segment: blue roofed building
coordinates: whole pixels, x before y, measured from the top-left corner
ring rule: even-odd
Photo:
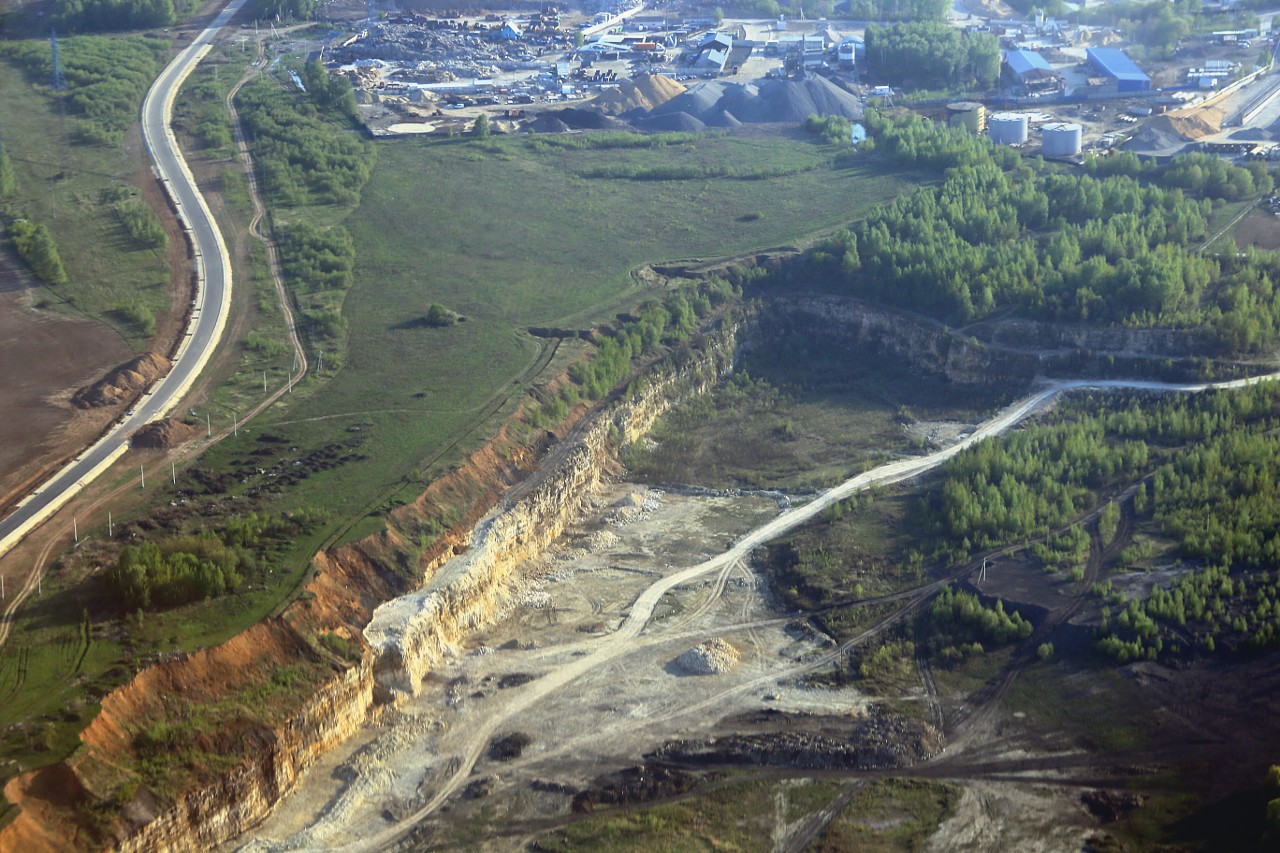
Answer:
[[[1118,92],[1139,92],[1151,90],[1151,80],[1122,50],[1110,48],[1088,48],[1087,55],[1089,62],[1103,75],[1115,79]]]
[[[1036,51],[1020,49],[1009,51],[1006,55],[1005,59],[1013,73],[1018,77],[1038,69],[1051,70],[1047,61]]]
[[[1064,83],[1062,78],[1037,51],[1019,49],[1006,52],[1005,63],[1013,82],[1021,87],[1030,95],[1035,96],[1061,93],[1064,89]]]

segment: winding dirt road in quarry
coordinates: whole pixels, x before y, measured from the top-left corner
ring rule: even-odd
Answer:
[[[711,597],[724,588],[724,580],[756,548],[810,521],[833,503],[866,489],[899,483],[930,471],[979,441],[999,435],[1049,405],[1064,393],[1079,390],[1138,390],[1191,393],[1214,389],[1240,388],[1280,378],[1280,373],[1220,383],[1185,384],[1116,380],[1056,380],[978,426],[971,434],[955,444],[924,456],[896,461],[851,478],[804,505],[787,510],[741,537],[727,551],[656,581],[641,592],[616,630],[604,636],[578,643],[580,654],[528,683],[509,692],[501,706],[483,720],[473,720],[462,751],[448,762],[449,775],[421,806],[382,831],[339,849],[354,851],[375,851],[387,848],[403,838],[467,785],[472,772],[494,735],[539,702],[559,692],[576,679],[615,663],[619,658],[637,651],[637,638],[650,623],[662,599],[675,588],[716,571],[721,575],[711,586]],[[787,669],[791,672],[818,666],[879,632],[929,595],[932,584],[910,592],[907,603],[881,622],[817,660],[810,660]],[[263,840],[260,849],[287,849],[290,844]],[[760,686],[755,681],[732,688],[734,693]],[[760,682],[779,677],[776,670]]]

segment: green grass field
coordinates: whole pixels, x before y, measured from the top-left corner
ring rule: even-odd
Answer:
[[[17,182],[18,199],[6,205],[8,215],[27,217],[51,229],[70,280],[66,285],[40,288],[36,302],[43,307],[87,316],[105,323],[119,331],[136,350],[144,347],[147,337],[137,323],[122,314],[119,308],[135,301],[156,314],[169,307],[167,288],[169,272],[163,248],[145,248],[132,239],[108,199],[131,188],[140,165],[123,146],[78,142],[76,118],[62,114],[61,107],[10,62],[0,60],[0,132],[12,160]],[[138,146],[136,134],[127,145]]]
[[[781,135],[767,138],[708,137],[663,148],[563,149],[524,139],[494,139],[486,142],[405,140],[379,144],[378,165],[357,210],[345,220],[357,246],[356,281],[344,304],[350,331],[345,368],[306,385],[304,398],[254,427],[280,435],[296,446],[313,447],[348,438],[358,428],[366,461],[329,476],[314,476],[290,491],[286,502],[329,507],[338,518],[365,519],[344,533],[349,539],[377,528],[381,512],[417,494],[434,476],[480,441],[541,371],[555,344],[526,334],[528,325],[588,326],[652,296],[629,273],[642,263],[690,257],[718,257],[785,243],[846,223],[902,189],[904,178],[875,164],[837,165],[831,150],[804,139]],[[618,166],[655,163],[661,155],[786,173],[774,178],[655,181],[580,176],[606,161]],[[433,329],[417,322],[436,301],[466,317],[465,323]],[[214,450],[209,465],[226,467],[251,437]]]

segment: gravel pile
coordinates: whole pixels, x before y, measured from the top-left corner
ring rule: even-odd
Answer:
[[[534,609],[543,609],[551,605],[551,597],[547,592],[540,590],[526,590],[519,594],[514,602],[516,606]]]
[[[800,123],[811,114],[838,115],[851,119],[862,119],[864,106],[859,98],[822,77],[808,76],[801,79],[767,80],[757,84],[743,84],[709,81],[698,85],[651,111],[645,121],[652,123],[657,117],[684,113],[708,126],[730,127],[745,123]]]
[[[611,530],[599,530],[590,537],[588,549],[590,552],[594,553],[612,548],[618,543],[619,539],[618,535]]]
[[[659,132],[695,133],[704,131],[707,127],[706,123],[683,111],[672,112],[638,118],[633,121],[636,126],[644,130]]]
[[[632,80],[625,80],[619,85],[603,92],[590,102],[591,106],[608,115],[619,115],[636,110],[646,111],[654,109],[686,91],[685,86],[669,77],[658,74],[653,75],[642,75]]]
[[[681,654],[676,660],[677,665],[687,672],[697,675],[711,675],[727,673],[739,662],[739,653],[735,648],[721,638],[714,638],[703,642]]]
[[[604,517],[604,521],[617,529],[642,519],[644,515],[660,508],[664,492],[654,489],[646,493],[634,492],[625,497],[616,504],[614,510]]]

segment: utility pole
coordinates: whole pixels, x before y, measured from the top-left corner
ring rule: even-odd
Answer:
[[[238,417],[236,413],[233,413],[233,435],[238,437]]]
[[[113,520],[111,511],[109,511],[108,522],[109,534],[109,538],[113,538]]]
[[[211,425],[210,416],[208,412],[206,414],[207,437],[211,437]]]
[[[73,515],[73,535],[74,541],[78,544],[79,540],[78,533],[78,525],[76,516]]]
[[[145,490],[145,473],[144,466],[140,464],[141,489]]]
[[[176,484],[176,461],[171,461],[171,467],[172,481],[175,486]]]

